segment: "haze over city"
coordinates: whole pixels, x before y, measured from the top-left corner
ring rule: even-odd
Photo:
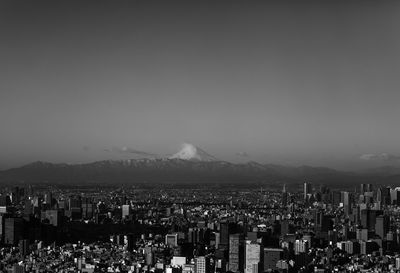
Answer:
[[[224,1],[105,1],[101,0],[37,1],[0,0],[0,272],[19,273],[31,272],[212,273],[306,273],[383,272],[400,273],[400,106],[400,1]]]
[[[180,150],[183,143],[193,144],[219,160],[237,162],[256,161],[264,163],[323,166],[349,170],[385,165],[397,165],[400,160],[399,134],[400,69],[399,2],[389,1],[384,3],[352,1],[286,3],[247,3],[218,1],[214,3],[171,2],[154,5],[150,2],[102,2],[96,5],[92,2],[69,1],[64,3],[1,1],[0,6],[0,169],[19,166],[36,160],[72,163],[157,156],[171,156]]]

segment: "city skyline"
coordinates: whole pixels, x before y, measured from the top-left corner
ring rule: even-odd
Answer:
[[[400,58],[398,52],[400,41],[398,31],[400,6],[395,2],[346,1],[259,3],[223,2],[209,3],[170,2],[157,4],[133,2],[114,3],[70,1],[66,3],[39,2],[31,3],[3,1],[0,10],[0,110],[1,140],[0,169],[16,167],[38,160],[53,162],[77,163],[111,159],[122,159],[175,154],[183,143],[193,144],[218,159],[234,162],[252,161],[288,165],[308,165],[350,170],[387,165],[399,165],[400,159],[398,115]]]

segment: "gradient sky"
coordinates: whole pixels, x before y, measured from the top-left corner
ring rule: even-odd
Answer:
[[[183,142],[193,143],[218,158],[231,161],[255,160],[260,162],[296,165],[306,164],[346,169],[400,162],[400,1],[304,1],[259,3],[222,1],[209,2],[171,1],[118,2],[54,1],[0,1],[0,168],[8,168],[37,160],[72,163],[106,159],[135,157],[130,149],[163,155],[175,153]]]

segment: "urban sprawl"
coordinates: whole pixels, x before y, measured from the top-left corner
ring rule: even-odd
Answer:
[[[259,187],[247,187],[231,185],[194,187],[174,185],[150,188],[141,186],[76,188],[49,186],[23,186],[5,187],[0,192],[0,272],[83,272],[190,273],[236,272],[247,273],[280,272],[400,272],[400,188],[363,184],[350,191],[343,191],[325,186],[305,183],[296,190],[279,189],[275,190]]]

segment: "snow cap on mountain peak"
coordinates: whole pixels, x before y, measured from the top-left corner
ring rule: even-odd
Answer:
[[[192,144],[187,143],[183,143],[180,150],[169,158],[172,159],[177,159],[190,160],[209,161],[213,161],[217,159],[203,150],[199,148]]]

